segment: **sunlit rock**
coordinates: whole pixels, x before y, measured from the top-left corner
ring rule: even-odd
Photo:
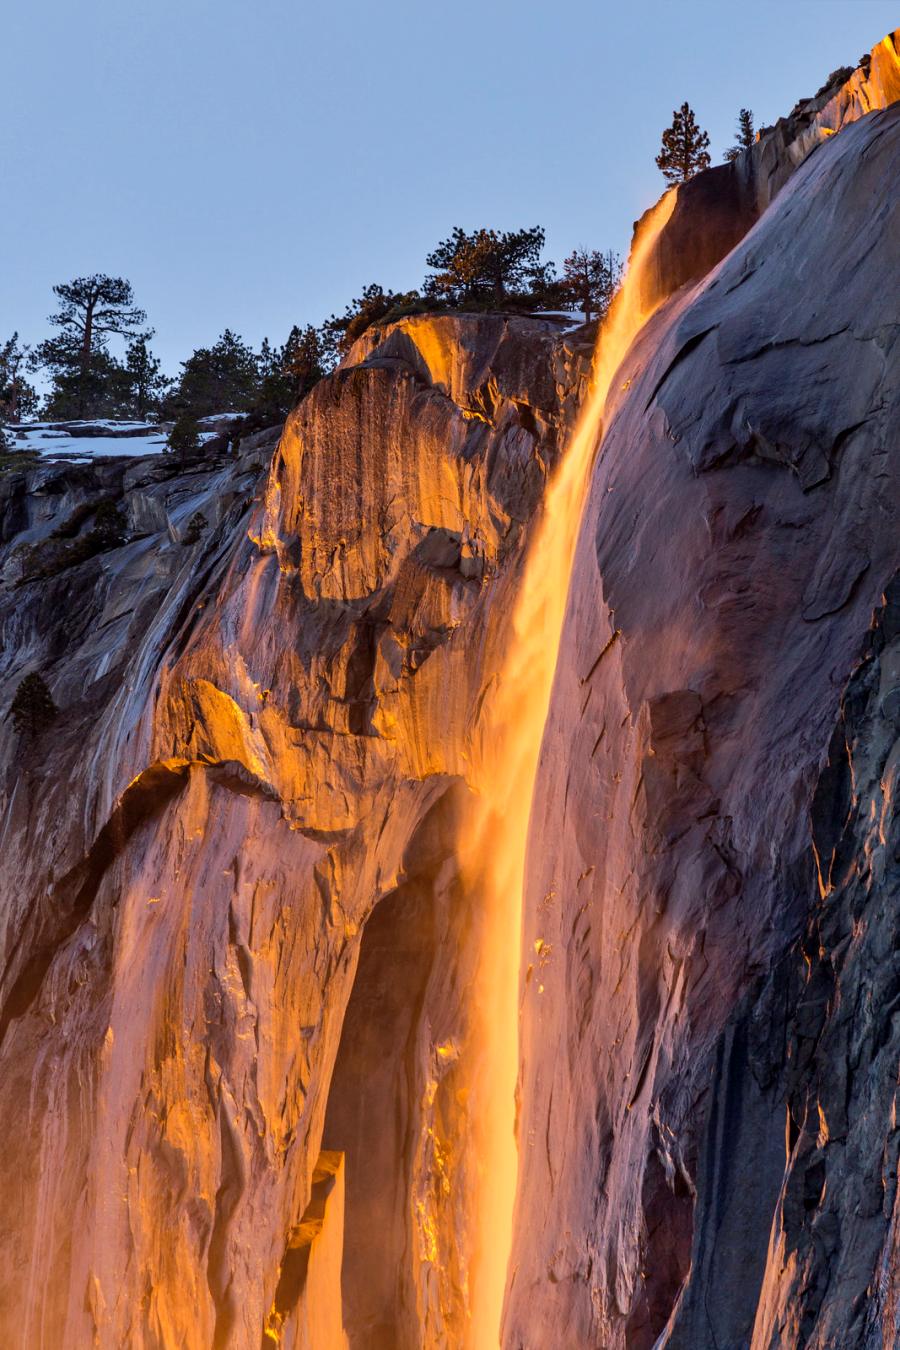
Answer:
[[[900,133],[895,36],[764,135],[736,165],[701,176],[656,209],[634,282],[638,323],[626,328],[601,401],[587,333],[552,320],[499,314],[416,316],[369,331],[293,413],[280,439],[264,436],[194,473],[161,459],[36,466],[0,478],[3,713],[27,670],[44,672],[60,717],[29,746],[4,729],[0,758],[0,1345],[335,1348],[468,1347],[487,1268],[506,1347],[890,1347],[897,1307],[896,1132],[898,595]],[[499,1065],[483,1017],[505,967],[504,1026],[522,1022],[518,1090],[487,1150],[486,1105]],[[535,688],[551,709],[523,761],[492,763],[504,685],[522,691],[504,724],[535,721]],[[498,929],[494,864],[511,836],[526,887],[518,983],[519,932]],[[520,1190],[506,1240],[485,1260],[494,1157],[514,1179],[516,1111]],[[555,515],[547,484],[591,408],[569,510]],[[121,506],[125,541],[85,545],[100,500]],[[546,554],[546,521],[572,531]],[[545,567],[553,597],[525,584]]]

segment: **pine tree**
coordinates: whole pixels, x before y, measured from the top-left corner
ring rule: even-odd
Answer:
[[[202,532],[208,527],[208,521],[201,511],[195,511],[189,520],[184,534],[181,541],[183,545],[191,546],[199,542]]]
[[[536,271],[541,271],[540,255],[545,241],[545,231],[539,227],[503,232],[482,228],[469,233],[458,227],[427,256],[426,264],[436,272],[426,280],[425,293],[429,298],[442,300],[452,305],[476,303],[501,308],[510,297],[527,289]]]
[[[565,280],[557,275],[553,260],[539,262],[528,268],[525,274],[526,289],[507,298],[507,305],[512,308],[536,311],[563,309],[567,307],[567,297]]]
[[[53,290],[61,302],[59,310],[49,320],[78,344],[83,364],[88,364],[96,344],[111,334],[130,335],[146,320],[146,313],[133,305],[133,287],[126,279],[98,273],[54,286]]]
[[[251,422],[255,425],[270,425],[284,420],[292,404],[290,384],[282,369],[282,352],[264,338],[257,358],[259,381],[257,393],[251,409]]]
[[[291,410],[327,372],[330,366],[321,332],[309,324],[302,330],[294,324],[283,347],[275,348],[264,338],[257,361],[260,375],[259,391],[252,409],[253,420],[260,425],[269,425],[284,420]]]
[[[257,358],[257,370],[261,381],[271,375],[279,372],[280,368],[279,354],[276,348],[272,346],[268,338],[264,336]]]
[[[416,290],[405,293],[396,293],[384,289],[376,282],[365,287],[360,296],[348,303],[342,316],[332,315],[318,331],[321,355],[326,367],[330,367],[338,356],[347,352],[355,340],[359,337],[372,325],[386,319],[393,314],[409,313],[421,309],[421,298]]]
[[[130,394],[131,412],[142,421],[149,413],[158,411],[160,400],[168,383],[161,371],[161,361],[153,355],[148,345],[154,330],[148,330],[137,335],[129,342],[126,353],[125,370]]]
[[[755,143],[755,135],[752,111],[743,107],[738,115],[736,143],[726,151],[724,157],[726,162],[732,161]]]
[[[197,418],[218,413],[250,410],[257,396],[260,380],[257,355],[237,334],[227,329],[210,348],[197,348],[182,366],[182,375],[166,403],[180,412],[188,412]]]
[[[19,342],[18,333],[14,332],[8,340],[0,345],[0,422],[14,424],[27,417],[33,416],[37,409],[38,397],[33,387],[25,380],[23,372],[29,361],[30,347]]]
[[[192,456],[197,454],[200,448],[199,426],[195,417],[190,412],[183,412],[176,419],[167,439],[167,450],[176,455],[182,463]]]
[[[693,111],[685,101],[679,110],[674,110],[672,124],[663,132],[661,149],[655,161],[670,185],[686,182],[699,172],[708,168],[711,162],[708,150],[710,136],[699,128]]]
[[[64,420],[82,418],[117,417],[130,411],[130,389],[127,373],[123,365],[104,347],[97,348],[92,356],[90,367],[85,373],[77,360],[69,361],[65,351],[61,352],[56,365],[49,359],[47,349],[58,340],[40,344],[41,363],[52,370],[52,385],[44,404],[44,414],[47,418]]]
[[[8,715],[12,721],[16,732],[30,740],[34,739],[51,724],[58,714],[58,710],[53,700],[46,682],[38,672],[30,672],[18,685]]]
[[[99,503],[94,516],[94,523],[90,535],[91,542],[104,549],[119,546],[125,541],[127,522],[125,517],[114,501],[107,500]]]
[[[56,337],[47,340],[36,349],[35,360],[53,373],[54,389],[48,403],[54,415],[84,417],[116,411],[122,396],[122,366],[109,353],[107,344],[110,335],[133,336],[146,319],[145,312],[134,306],[132,285],[125,278],[94,274],[54,286],[53,290],[60,301],[60,308],[49,320],[60,330]]]
[[[296,402],[303,398],[316,383],[328,372],[329,364],[320,333],[314,326],[308,325],[301,330],[295,324],[280,354],[280,368],[282,374],[290,383],[292,400]]]
[[[622,275],[623,266],[620,257],[611,251],[606,254],[578,247],[565,259],[563,265],[563,290],[569,305],[580,308],[587,323],[595,315],[602,319],[605,315]]]

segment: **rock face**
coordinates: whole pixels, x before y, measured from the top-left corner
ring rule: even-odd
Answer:
[[[42,467],[0,480],[4,711],[25,671],[42,670],[61,714],[33,743],[2,735],[0,880],[0,1343],[13,1347],[336,1347],[358,1350],[466,1345],[472,1260],[472,982],[479,964],[481,912],[456,856],[484,695],[500,669],[529,529],[585,394],[591,345],[547,318],[421,315],[368,333],[292,415],[280,439],[184,473],[152,460]],[[520,1180],[503,1341],[511,1347],[889,1347],[897,1343],[897,894],[900,878],[895,779],[900,727],[900,261],[900,117],[892,40],[729,167],[688,185],[659,244],[655,285],[668,299],[626,357],[583,519],[534,805],[523,943]],[[126,540],[85,541],[102,499],[126,516]]]
[[[846,68],[833,73],[813,99],[800,100],[788,116],[760,132],[755,143],[731,162],[713,168],[680,187],[671,222],[659,242],[659,288],[666,296],[683,283],[703,278],[743,237],[808,157],[841,129],[873,111],[883,110],[900,98],[900,30],[887,36],[855,69]]]
[[[843,1346],[894,1344],[897,1032],[894,1023],[897,865],[894,577],[900,564],[900,306],[893,278],[900,260],[900,105],[849,126],[807,160],[745,240],[697,287],[674,295],[630,357],[638,369],[602,446],[579,546],[536,799],[525,948],[538,936],[554,955],[525,993],[521,1136],[526,1144],[507,1332],[510,1345],[544,1344],[564,1327],[563,1344],[642,1347]]]
[[[333,1259],[337,1182],[320,1199],[321,1234],[307,1241],[323,1137],[347,1157],[345,1321],[355,1344],[460,1343],[465,1314],[464,1184],[465,1101],[457,1070],[478,927],[471,897],[459,896],[453,827],[467,733],[509,600],[526,531],[577,404],[591,355],[552,321],[490,317],[414,319],[362,345],[291,417],[264,482],[246,461],[173,478],[165,463],[37,469],[4,483],[7,587],[0,616],[8,694],[26,669],[41,669],[62,712],[53,729],[29,747],[4,737],[2,1096],[4,1205],[0,1222],[0,1340],[9,1345],[257,1346],[263,1333],[285,1345],[309,1345],[309,1298],[295,1276],[302,1250],[340,1317],[339,1267]],[[52,536],[84,537],[100,497],[115,500],[132,527],[132,541],[82,560]],[[196,511],[208,520],[196,543],[185,543]],[[380,1285],[367,1277],[390,1251]]]

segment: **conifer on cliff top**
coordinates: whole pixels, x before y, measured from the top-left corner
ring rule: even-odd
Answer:
[[[686,182],[698,173],[710,166],[709,135],[698,126],[695,115],[686,100],[678,110],[674,110],[672,124],[663,132],[661,149],[656,158],[657,165],[670,185]]]
[[[735,160],[746,149],[751,148],[755,141],[755,133],[752,110],[741,107],[738,117],[736,143],[725,152],[725,160],[729,162]]]

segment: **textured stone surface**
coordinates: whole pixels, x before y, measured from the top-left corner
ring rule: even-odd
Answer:
[[[471,988],[479,968],[481,911],[455,857],[485,695],[501,666],[528,530],[585,392],[590,348],[550,320],[460,314],[414,318],[369,332],[291,416],[281,440],[189,474],[149,461],[41,468],[0,480],[2,712],[25,671],[42,669],[62,714],[31,748],[4,729],[0,760],[0,1343],[14,1347],[185,1347],[332,1346],[346,1331],[352,1350],[465,1345],[472,1243]],[[504,1342],[509,1347],[821,1348],[894,1346],[898,1279],[896,1173],[897,823],[900,338],[900,109],[866,113],[897,98],[894,42],[777,125],[736,167],[704,175],[681,193],[659,250],[654,285],[668,300],[626,358],[583,523],[533,815],[522,978],[521,1182]],[[123,505],[131,538],[80,562],[64,556],[104,497]],[[37,580],[28,544],[65,564]],[[195,510],[209,522],[197,543],[183,542]]]
[[[0,1120],[11,1145],[0,1160],[5,1205],[0,1216],[0,1338],[7,1344],[258,1346],[265,1325],[286,1344],[309,1344],[307,1301],[284,1293],[313,1190],[333,1063],[339,1057],[328,1127],[336,1151],[349,1151],[345,1277],[393,1254],[383,1298],[384,1344],[458,1343],[465,1314],[465,1094],[459,1068],[478,927],[455,874],[453,817],[467,729],[502,626],[528,520],[538,504],[590,360],[550,321],[477,317],[403,323],[323,382],[290,419],[265,482],[245,462],[172,479],[168,466],[62,471],[7,484],[7,586],[1,612],[7,697],[26,668],[43,669],[62,715],[29,752],[4,737],[3,966]],[[22,579],[22,547],[44,539],[101,495],[121,500],[134,529],[154,532],[41,580]],[[354,1063],[353,1037],[338,1045],[366,921],[378,903],[347,1027],[387,983],[378,956],[377,929],[413,905],[417,933],[398,937],[393,1002],[372,1026],[372,1063]],[[397,1128],[367,1145],[372,1119],[359,1120],[358,1097],[380,1115],[398,1110]],[[184,546],[182,525],[200,508],[210,522],[198,545]],[[369,1328],[382,1314],[349,1296],[348,1325]],[[416,977],[401,977],[404,942]],[[391,1214],[390,1237],[371,1216]]]
[[[868,113],[885,109],[900,98],[900,28],[879,43],[857,69],[846,68],[833,73],[814,98],[799,100],[789,115],[760,130],[756,142],[734,160],[699,175],[680,188],[671,221],[658,242],[660,289],[666,295],[683,283],[700,279],[734,247],[775,198],[799,167],[832,136]]]
[[[526,1151],[507,1330],[509,1344],[542,1344],[562,1326],[565,1345],[652,1346],[683,1291],[666,1342],[680,1347],[864,1345],[862,1324],[881,1325],[880,1262],[890,1291],[896,1276],[885,1249],[894,1194],[893,1093],[898,1048],[892,1022],[893,970],[874,955],[896,926],[888,861],[892,770],[882,767],[898,730],[882,723],[863,772],[825,767],[874,614],[900,561],[900,300],[885,278],[900,275],[900,105],[848,127],[800,168],[753,231],[703,283],[672,298],[628,358],[637,373],[602,447],[580,540],[534,811],[525,951],[539,939],[553,954],[525,987],[521,1138]],[[828,913],[817,878],[846,830],[839,872],[851,871],[860,928],[838,974],[828,952],[853,926]],[[841,783],[832,819],[828,815],[823,775],[837,772]],[[775,963],[781,963],[750,1010],[739,1013]],[[797,1125],[785,1157],[786,1108]],[[817,1101],[828,1124],[817,1146]],[[874,970],[886,987],[874,1011]]]

